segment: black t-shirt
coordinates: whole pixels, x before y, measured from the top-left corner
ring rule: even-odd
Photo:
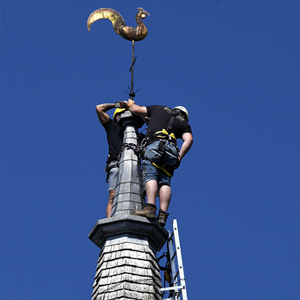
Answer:
[[[151,105],[153,106],[148,106],[146,107],[147,111],[147,115],[150,119],[150,120],[147,131],[146,136],[147,137],[153,134],[158,131],[162,131],[160,130],[165,129],[167,130],[171,114],[172,109],[168,107],[164,106],[156,105]],[[178,138],[182,138],[183,133],[189,133],[193,134],[191,128],[186,119],[179,115],[177,115],[173,123],[172,131],[177,139]]]
[[[111,119],[110,120],[102,126],[106,129],[107,136],[107,140],[109,148],[109,155],[113,157],[117,156],[121,150],[123,141],[123,134],[124,132],[122,127]]]

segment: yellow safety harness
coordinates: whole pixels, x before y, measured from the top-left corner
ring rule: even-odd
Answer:
[[[156,132],[147,138],[146,143],[146,145],[153,143],[155,141],[160,141],[159,145],[158,146],[158,151],[162,154],[160,158],[155,158],[149,159],[148,157],[144,157],[145,160],[149,160],[155,167],[162,171],[166,174],[171,177],[173,176],[176,165],[169,165],[163,164],[163,159],[162,157],[165,151],[165,141],[168,141],[173,143],[177,148],[177,140],[173,131],[173,124],[176,117],[176,116],[180,115],[180,111],[177,109],[171,111],[171,116],[168,124],[168,128],[166,129],[163,128],[162,130]]]
[[[170,141],[174,143],[178,142],[177,141],[177,140],[173,132],[169,133],[166,129],[162,129],[161,131],[158,131],[154,133],[154,136],[159,139],[165,139]]]

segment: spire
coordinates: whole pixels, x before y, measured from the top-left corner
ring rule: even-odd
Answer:
[[[129,214],[136,210],[140,210],[144,204],[142,176],[139,155],[138,129],[145,123],[141,117],[135,116],[129,111],[125,111],[119,118],[118,122],[124,129],[123,149],[120,160],[118,180],[115,192],[115,195],[112,212],[112,217]]]
[[[133,211],[142,209],[144,203],[142,178],[140,161],[138,153],[138,130],[145,122],[139,117],[132,115],[130,111],[124,111],[118,121],[124,129],[123,147],[120,161],[119,172],[111,218],[98,220],[88,236],[101,250],[97,265],[93,289],[92,300],[129,299],[143,299],[162,300],[161,286],[158,261],[155,254],[161,249],[168,237],[168,232],[155,220],[149,220],[143,217],[131,215]],[[103,8],[93,12],[88,19],[88,30],[95,20],[105,18],[111,20],[114,26],[114,30],[123,37],[132,41],[131,87],[129,96],[132,100],[135,95],[133,88],[134,60],[134,41],[139,41],[145,38],[148,32],[142,21],[148,13],[139,7],[137,17],[137,28],[127,28],[120,14],[112,9]]]
[[[92,300],[129,299],[145,299],[162,300],[161,284],[160,279],[160,270],[156,256],[156,253],[161,249],[168,237],[168,232],[155,220],[149,220],[143,217],[131,215],[132,211],[141,209],[144,202],[140,160],[135,150],[138,148],[138,144],[137,129],[143,125],[143,120],[139,117],[132,115],[130,111],[125,111],[120,118],[120,123],[124,128],[124,143],[120,161],[119,174],[111,218],[99,219],[90,233],[89,237],[101,250],[97,265],[93,288]]]

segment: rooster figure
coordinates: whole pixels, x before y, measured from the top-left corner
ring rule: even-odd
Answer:
[[[90,32],[91,25],[96,21],[100,19],[108,19],[112,22],[114,31],[119,35],[128,40],[133,41],[139,41],[144,39],[148,35],[148,30],[144,24],[142,20],[146,17],[146,15],[150,16],[151,15],[142,8],[137,8],[138,12],[135,17],[137,25],[137,27],[131,27],[127,26],[122,17],[118,12],[112,9],[108,8],[101,8],[91,13],[87,21],[87,27]]]

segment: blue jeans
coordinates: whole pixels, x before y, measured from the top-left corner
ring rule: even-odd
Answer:
[[[153,159],[159,160],[162,166],[167,165],[173,167],[177,164],[178,158],[178,150],[177,146],[172,143],[168,141],[164,140],[163,142],[163,149],[160,148],[159,145],[162,141],[157,141],[147,146],[144,156],[142,173],[143,175],[144,184],[149,181],[153,180],[157,181],[159,187],[163,185],[167,185],[170,186],[171,180],[171,176],[167,175],[164,171],[154,166],[151,161]]]

